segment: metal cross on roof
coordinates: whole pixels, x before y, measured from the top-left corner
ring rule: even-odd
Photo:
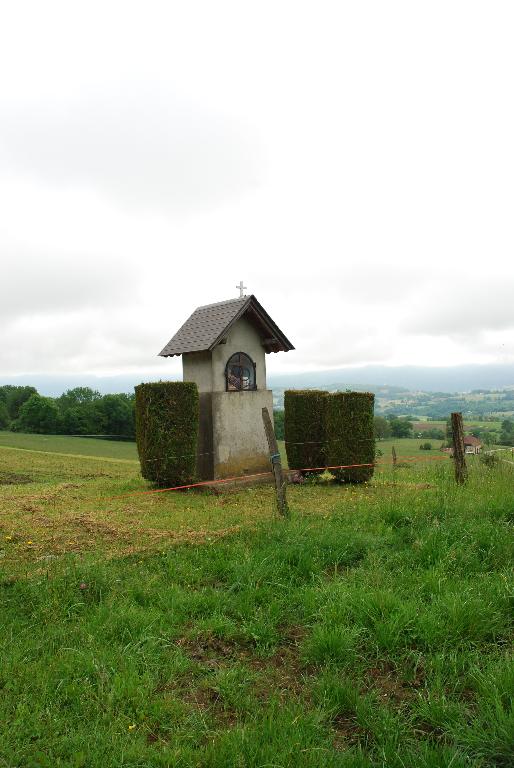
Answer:
[[[239,285],[236,286],[236,288],[238,288],[240,292],[240,298],[242,298],[244,297],[244,293],[243,293],[247,288],[247,287],[243,285],[243,281],[241,280]]]

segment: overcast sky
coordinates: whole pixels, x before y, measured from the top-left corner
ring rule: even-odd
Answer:
[[[26,2],[2,2],[0,16],[0,374],[162,372],[163,377],[179,372],[180,363],[155,356],[196,306],[238,296],[235,286],[242,278],[297,348],[294,352],[269,356],[268,368],[273,372],[372,364],[452,365],[461,363],[514,362],[514,5],[512,1],[348,2],[220,2]]]

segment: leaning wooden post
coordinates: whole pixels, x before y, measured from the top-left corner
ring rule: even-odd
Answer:
[[[396,468],[397,461],[397,457],[394,445],[392,447],[392,460],[393,468]]]
[[[275,479],[277,502],[278,510],[281,515],[288,517],[290,513],[287,505],[286,494],[286,485],[282,470],[280,453],[279,452],[276,437],[273,428],[270,415],[268,410],[265,406],[262,410],[262,416],[270,453],[270,459],[272,466]]]
[[[453,447],[453,456],[455,464],[455,479],[458,484],[464,484],[467,478],[467,470],[465,458],[465,452],[463,426],[462,413],[458,412],[453,412],[451,416]]]

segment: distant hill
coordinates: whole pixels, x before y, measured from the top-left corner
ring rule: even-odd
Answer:
[[[479,389],[498,389],[514,386],[514,363],[504,365],[472,365],[449,367],[427,367],[405,366],[398,367],[372,366],[281,375],[269,375],[268,380],[271,387],[290,388],[312,387],[335,388],[343,389],[352,387],[375,390],[378,386],[399,387],[412,391],[439,392],[451,393],[464,392]]]
[[[472,365],[436,368],[408,366],[395,367],[381,366],[368,366],[287,374],[268,374],[268,385],[273,389],[320,387],[331,389],[354,388],[378,392],[381,387],[395,390],[454,393],[482,389],[499,389],[514,386],[514,364],[500,365]],[[136,374],[103,377],[86,374],[82,375],[46,375],[0,376],[0,384],[34,385],[42,395],[58,396],[67,389],[79,386],[89,386],[103,393],[133,392],[134,386],[142,381],[152,381],[164,377],[175,379],[180,377],[168,374],[164,369],[160,375]]]

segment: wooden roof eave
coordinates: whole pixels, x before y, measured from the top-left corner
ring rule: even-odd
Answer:
[[[266,334],[264,346],[265,352],[274,352],[294,350],[294,347],[252,294],[231,321],[208,349],[211,351],[219,344],[220,344],[234,324],[246,314],[250,312]],[[273,343],[266,343],[266,341],[273,339]]]

